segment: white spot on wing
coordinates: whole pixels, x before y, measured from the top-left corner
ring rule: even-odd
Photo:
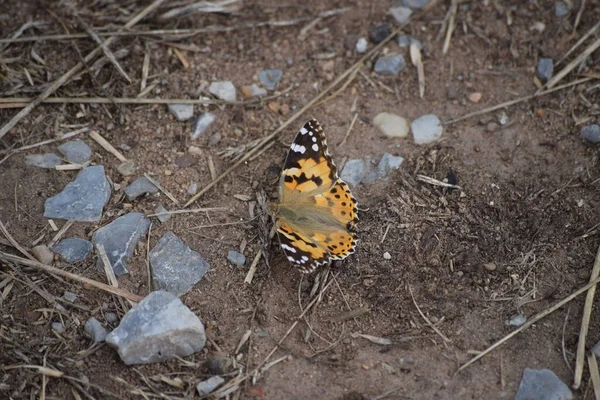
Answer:
[[[312,141],[316,143],[317,142],[317,138],[316,137],[312,137]]]
[[[286,244],[282,243],[281,246],[283,249],[288,251],[292,253],[296,253],[297,252],[295,248]]]
[[[308,132],[306,128],[302,127],[300,130],[300,132],[303,136],[304,135]],[[312,133],[311,134],[312,136]]]
[[[297,152],[303,154],[305,153],[306,149],[304,146],[294,143],[293,143],[291,147],[291,150],[295,152]]]
[[[318,151],[319,149],[319,147],[316,143],[312,145],[312,149],[315,151]]]

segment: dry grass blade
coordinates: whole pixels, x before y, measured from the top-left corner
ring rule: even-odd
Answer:
[[[443,339],[444,343],[452,341],[444,335],[424,314],[421,310],[416,301],[413,294],[412,287],[409,285],[408,287],[410,292],[413,303],[421,316],[434,332]]]
[[[110,143],[96,131],[92,130],[88,135],[94,140],[102,147],[107,151],[115,156],[119,161],[124,162],[128,159]]]
[[[2,367],[3,370],[7,370],[23,368],[30,368],[35,369],[39,372],[45,376],[47,376],[59,378],[63,376],[64,374],[63,372],[50,368],[42,366],[36,365],[18,365],[14,366],[8,366]]]
[[[347,140],[358,117],[358,113],[355,113],[353,118],[343,139],[338,146],[342,146]]]
[[[192,15],[196,13],[229,13],[240,10],[241,6],[241,0],[223,0],[219,2],[213,2],[201,1],[182,7],[174,8],[158,17],[158,20],[165,21],[169,19]]]
[[[596,356],[594,352],[589,352],[587,356],[589,370],[593,386],[595,399],[600,400],[600,374],[597,361]]]
[[[53,247],[64,235],[68,230],[74,224],[75,220],[70,218],[56,234],[48,244],[49,248]]]
[[[600,47],[600,37],[590,45],[578,56],[572,61],[568,64],[559,72],[548,81],[543,87],[551,89],[584,60],[592,54],[596,50]]]
[[[427,183],[432,185],[437,186],[448,188],[461,189],[461,187],[457,185],[447,183],[437,180],[433,178],[422,175],[416,175],[416,180]]]
[[[36,261],[38,261],[36,259],[15,240],[2,222],[1,220],[0,223],[0,230],[6,238],[12,245],[15,248],[24,255],[31,260]]]
[[[332,322],[338,323],[341,322],[351,319],[356,318],[371,311],[369,306],[363,306],[363,307],[345,312],[333,318],[332,317]]]
[[[256,272],[258,263],[262,254],[262,249],[259,249],[252,263],[244,280],[244,283],[251,284],[254,276]]]
[[[171,193],[161,186],[159,182],[154,179],[146,173],[144,173],[144,176],[155,186],[164,194],[174,203],[180,208],[180,204],[177,200]]]
[[[565,54],[557,63],[557,65],[561,64],[568,56],[584,42],[600,28],[600,22],[598,22],[575,43]]]
[[[445,38],[442,51],[445,55],[449,48],[452,37],[453,32],[455,28],[455,23],[458,4],[458,0],[452,0],[449,12],[450,16],[447,28],[447,32]]]
[[[421,52],[417,45],[415,43],[411,43],[410,48],[410,55],[412,64],[416,66],[418,75],[419,94],[420,98],[423,98],[425,89],[425,82],[424,69]]]
[[[16,149],[10,150],[4,150],[0,151],[0,154],[4,154],[9,153],[13,154],[14,153],[39,147],[59,141],[65,140],[76,136],[80,134],[88,132],[91,129],[86,127],[70,132],[66,133],[60,137],[55,139],[51,139],[39,142],[34,144],[21,147]]]

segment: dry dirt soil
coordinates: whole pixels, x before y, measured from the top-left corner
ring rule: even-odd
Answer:
[[[574,25],[581,1],[574,1],[571,15],[557,19],[552,1],[460,1],[449,52],[441,54],[450,1],[439,1],[403,29],[424,43],[425,96],[419,97],[416,67],[410,65],[396,77],[377,77],[368,64],[339,95],[299,116],[262,155],[241,165],[200,198],[195,207],[226,207],[226,212],[179,214],[163,225],[154,219],[149,239],[150,249],[166,231],[172,231],[210,263],[210,272],[182,301],[205,322],[209,342],[203,351],[187,358],[154,365],[126,366],[109,346],[93,346],[82,325],[92,315],[102,321],[109,310],[124,315],[120,301],[107,293],[34,270],[0,261],[0,354],[2,398],[125,398],[197,398],[194,384],[216,372],[232,377],[258,366],[312,300],[311,288],[323,275],[302,276],[290,266],[276,244],[267,239],[270,224],[257,198],[275,199],[279,171],[288,146],[300,125],[313,116],[324,126],[334,160],[341,166],[348,159],[381,156],[385,151],[406,158],[389,179],[353,189],[360,205],[359,244],[355,255],[332,266],[328,279],[335,277],[318,304],[305,315],[270,360],[289,356],[229,396],[234,399],[456,399],[513,398],[525,368],[549,368],[570,386],[584,301],[581,296],[531,327],[458,374],[458,367],[513,330],[504,321],[520,312],[530,318],[588,283],[599,240],[597,231],[582,237],[599,222],[599,149],[579,138],[580,125],[593,123],[598,113],[598,92],[588,91],[594,81],[445,126],[442,141],[419,147],[409,139],[386,139],[371,122],[383,110],[411,119],[433,112],[444,121],[536,92],[535,67],[540,56],[559,60],[600,18],[600,2],[588,0],[575,32]],[[124,154],[139,166],[137,176],[123,177],[117,171],[119,161],[84,134],[80,137],[93,148],[93,164],[103,164],[112,183],[121,187],[114,191],[101,223],[75,223],[66,235],[89,238],[95,230],[129,211],[152,213],[159,203],[170,209],[178,208],[162,194],[127,202],[122,189],[141,173],[149,173],[180,201],[188,200],[187,188],[195,181],[201,189],[211,182],[210,161],[220,175],[234,162],[216,154],[271,133],[360,58],[351,46],[353,35],[365,36],[377,23],[395,23],[387,12],[393,1],[372,1],[248,2],[232,13],[201,13],[165,21],[156,18],[177,4],[164,5],[137,25],[137,29],[188,29],[216,25],[233,27],[265,21],[291,20],[342,7],[351,7],[346,13],[321,19],[303,31],[313,19],[287,26],[259,27],[185,37],[132,35],[120,38],[110,49],[129,51],[119,62],[134,82],[130,85],[111,64],[76,75],[52,96],[135,97],[139,94],[144,54],[149,54],[149,83],[157,85],[145,98],[195,98],[206,93],[206,82],[229,79],[239,88],[257,81],[256,74],[267,67],[284,70],[277,98],[252,104],[196,106],[196,114],[209,109],[218,120],[200,140],[190,140],[191,122],[177,122],[163,105],[42,104],[0,140],[3,159],[12,149],[49,139],[82,126],[93,127],[117,148],[123,142],[132,148]],[[55,234],[43,216],[44,201],[62,190],[78,172],[40,169],[24,165],[24,155],[56,151],[59,142],[10,155],[0,163],[0,219],[20,244],[47,243]],[[44,2],[3,0],[0,12],[0,38],[10,37],[27,21],[35,22],[21,36],[85,32],[84,22],[99,32],[118,29],[149,3],[145,1]],[[3,97],[34,97],[96,47],[91,39],[77,39],[0,44],[0,86]],[[131,273],[118,279],[121,288],[143,296],[149,292],[145,242],[129,263]],[[32,286],[58,297],[66,290],[79,294],[77,305],[61,316]],[[92,257],[76,265],[54,264],[71,272],[105,282]],[[450,190],[417,180],[419,174],[441,181],[454,174],[461,189]],[[261,248],[267,254],[268,266],[262,258],[251,285],[244,283],[248,266]],[[565,77],[562,84],[594,71],[599,55],[594,53],[588,62]],[[45,364],[72,378],[44,378],[28,366]],[[600,341],[600,315],[593,309],[587,345]],[[248,259],[245,268],[234,268],[226,259],[227,250],[241,250]],[[192,144],[202,149],[187,167],[177,166]],[[588,371],[576,398],[593,398]],[[0,107],[1,126],[21,109]],[[340,315],[363,307],[370,311],[338,323]],[[486,127],[506,112],[509,123],[494,130]],[[236,357],[236,346],[247,329],[252,331],[249,341]],[[50,323],[62,320],[68,329],[61,335],[52,333]],[[375,344],[356,333],[389,339],[392,345]],[[382,51],[409,54],[392,41]],[[345,144],[340,145],[356,112],[359,116]],[[467,98],[474,91],[483,94],[477,105]],[[186,69],[174,51],[176,47],[190,64]],[[418,311],[417,306],[441,334],[435,333]],[[166,384],[163,378],[180,379],[181,385]],[[2,252],[19,253],[0,241]]]

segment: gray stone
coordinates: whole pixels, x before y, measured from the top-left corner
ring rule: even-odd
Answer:
[[[77,300],[77,295],[74,293],[67,291],[66,290],[63,294],[62,298],[66,301],[73,303]]]
[[[270,69],[259,72],[258,77],[260,81],[266,88],[270,90],[274,90],[282,77],[283,71],[278,69]]]
[[[247,98],[256,97],[266,96],[268,92],[267,91],[267,90],[261,87],[256,84],[251,84],[253,85],[244,86],[241,88],[242,92]]]
[[[382,112],[373,119],[373,123],[382,133],[388,137],[398,137],[402,138],[407,136],[410,130],[409,124],[406,119],[397,115],[390,113]]]
[[[553,371],[547,369],[537,370],[526,368],[525,370],[516,395],[514,400],[569,400],[573,399],[572,393],[566,384],[559,379]]]
[[[25,156],[24,160],[25,164],[41,168],[54,169],[58,165],[62,164],[62,159],[58,155],[51,153],[46,154],[37,154],[29,155]]]
[[[65,326],[60,322],[54,322],[51,324],[52,330],[53,330],[60,334],[64,333],[66,330]]]
[[[227,256],[228,261],[235,265],[239,266],[243,266],[245,263],[246,259],[244,255],[236,251],[229,250]]]
[[[553,60],[550,58],[540,58],[537,65],[537,75],[540,80],[545,83],[547,81],[553,76]]]
[[[111,193],[111,189],[104,170],[104,166],[90,166],[81,170],[73,182],[68,183],[62,192],[46,200],[44,215],[47,218],[55,218],[67,220],[72,219],[85,222],[97,222],[101,220],[103,208],[109,200]]]
[[[412,36],[406,35],[398,35],[396,39],[397,44],[401,47],[408,47],[413,44],[415,44],[419,50],[423,50],[423,46],[421,42],[419,40]]]
[[[214,376],[206,380],[199,382],[196,386],[199,396],[203,397],[211,393],[218,387],[225,382],[225,379],[220,376]]]
[[[227,101],[232,102],[236,100],[236,91],[235,87],[232,82],[228,81],[221,81],[219,82],[212,82],[209,88],[209,92],[214,95],[218,98]]]
[[[356,51],[359,53],[365,53],[367,49],[368,45],[368,43],[366,39],[362,37],[358,39],[356,43]]]
[[[104,315],[106,321],[111,324],[118,322],[118,316],[116,313],[112,312],[106,312]]]
[[[555,2],[555,15],[560,18],[565,16],[569,14],[570,10],[568,4],[564,1],[560,0]]]
[[[216,119],[215,115],[209,112],[206,112],[199,115],[194,122],[192,126],[191,139],[195,139],[199,138],[202,134],[206,132]]]
[[[152,275],[154,288],[158,290],[164,290],[177,296],[180,296],[188,292],[195,284],[199,282],[209,269],[209,264],[196,252],[192,250],[181,241],[173,232],[168,232],[163,235],[154,248],[150,251],[149,256],[150,263],[152,267]]]
[[[91,252],[93,248],[92,243],[86,240],[78,238],[68,238],[59,242],[52,247],[52,251],[60,255],[65,262],[69,263],[73,263],[81,261],[88,257]]]
[[[100,342],[104,342],[108,334],[108,332],[96,318],[93,317],[88,319],[84,326],[84,330],[92,339],[96,343]]]
[[[357,186],[362,180],[365,176],[366,169],[363,160],[357,159],[353,160],[349,160],[345,165],[339,177],[348,184],[352,188]]]
[[[381,42],[392,33],[392,28],[391,24],[384,23],[386,24],[379,24],[372,28],[369,32],[369,38],[375,45]]]
[[[504,111],[502,111],[500,116],[498,120],[498,123],[502,126],[506,125],[508,123],[509,119],[507,113]]]
[[[400,0],[399,3],[400,5],[413,9],[421,9],[425,7],[429,2],[429,0]]]
[[[387,76],[398,75],[406,66],[406,62],[403,56],[399,54],[393,53],[378,58],[376,62],[374,67],[374,71],[380,75]]]
[[[199,351],[204,347],[206,340],[204,326],[198,317],[193,313],[173,294],[163,291],[155,291],[150,294],[128,312],[123,318],[119,326],[109,334],[106,340],[108,344],[117,349],[120,357],[126,365],[145,364],[166,361],[178,357],[184,357]]]
[[[89,160],[92,154],[91,148],[84,142],[80,140],[75,140],[64,143],[57,148],[60,153],[64,155],[67,160],[72,163],[84,163]]]
[[[127,259],[132,256],[136,245],[143,236],[145,236],[149,228],[150,220],[141,213],[129,213],[118,218],[109,224],[97,230],[93,236],[93,243],[103,245],[116,276],[122,275],[128,272],[126,264]],[[103,262],[99,256],[97,264],[98,270],[103,270]]]
[[[188,188],[187,193],[191,195],[195,195],[197,193],[198,187],[197,183],[194,183],[194,182],[190,184]]]
[[[134,174],[137,168],[136,167],[134,160],[130,159],[128,159],[121,163],[117,168],[117,170],[121,175],[126,176],[130,176]]]
[[[439,119],[435,114],[430,114],[419,117],[411,123],[411,128],[415,144],[425,144],[433,142],[439,139],[443,132],[443,128]]]
[[[402,24],[408,20],[412,14],[412,10],[409,8],[401,6],[396,7],[392,8],[389,11],[398,24]]]
[[[179,121],[186,121],[192,118],[194,113],[194,108],[193,104],[169,104],[168,107],[169,112]]]
[[[387,177],[392,170],[398,169],[404,160],[404,158],[400,156],[394,156],[388,153],[384,153],[378,165],[377,170],[377,174],[379,179],[387,179]]]
[[[144,176],[138,178],[126,187],[124,191],[126,195],[127,201],[132,201],[138,197],[145,194],[149,193],[153,194],[158,192],[159,190],[151,181]]]
[[[380,178],[376,167],[379,163],[382,157],[376,157],[364,156],[364,162],[366,169],[365,175],[361,182],[363,184],[371,184],[375,182]]]
[[[34,247],[31,250],[32,255],[40,262],[47,265],[51,265],[54,259],[54,254],[50,251],[46,245],[38,245]]]
[[[159,204],[155,209],[155,214],[160,214],[157,217],[161,223],[165,223],[167,221],[172,217],[172,213],[171,213],[161,205]]]
[[[522,326],[527,320],[526,316],[522,314],[518,314],[513,316],[505,321],[505,325],[509,326],[518,327]]]
[[[587,141],[595,144],[600,143],[600,126],[596,124],[592,124],[583,127],[580,132],[581,137]]]

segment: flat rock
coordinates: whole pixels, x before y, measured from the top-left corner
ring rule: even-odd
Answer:
[[[369,38],[375,45],[381,42],[392,33],[392,28],[391,24],[386,23],[377,25],[371,29],[370,29],[369,34]]]
[[[62,298],[66,301],[73,303],[77,300],[77,295],[74,293],[68,291],[64,291]]]
[[[216,119],[215,115],[209,112],[206,112],[199,115],[194,122],[192,126],[191,137],[193,140],[198,138],[209,129],[210,126],[214,123]]]
[[[259,71],[258,78],[260,81],[266,88],[270,90],[274,90],[282,77],[283,71],[279,69],[269,69],[265,70]]]
[[[243,95],[248,98],[255,97],[266,96],[267,94],[267,90],[255,84],[251,84],[253,85],[242,86],[241,89]]]
[[[85,168],[80,171],[74,181],[67,184],[62,192],[46,200],[45,205],[44,217],[49,218],[55,218],[67,220],[72,219],[85,222],[97,222],[101,220],[103,208],[109,200],[111,193],[111,189],[105,174],[104,166],[91,166]]]
[[[409,125],[406,119],[397,115],[390,113],[386,112],[382,112],[377,115],[373,120],[373,124],[378,128],[378,130],[388,137],[398,137],[402,138],[408,136],[410,129]]]
[[[592,124],[583,127],[580,132],[581,137],[587,141],[595,144],[600,143],[600,126],[596,124]]]
[[[211,393],[218,387],[226,381],[220,376],[214,376],[206,380],[199,382],[196,386],[199,396],[203,397]]]
[[[366,171],[364,161],[359,159],[353,159],[355,160],[350,160],[345,164],[343,169],[340,175],[340,178],[353,188],[357,186],[362,180],[365,176]]]
[[[229,249],[227,256],[228,261],[235,265],[239,266],[243,266],[245,263],[246,259],[244,255],[236,251],[230,250]]]
[[[151,221],[141,213],[129,213],[118,218],[109,224],[97,230],[93,236],[93,243],[103,245],[116,276],[122,275],[128,272],[126,262],[133,254],[135,247],[141,238],[146,235]],[[99,256],[97,264],[98,270],[103,270],[103,262]]]
[[[169,104],[168,107],[169,112],[179,121],[186,121],[192,118],[194,113],[194,108],[193,104]]]
[[[568,386],[559,379],[555,373],[548,369],[537,370],[526,368],[525,370],[516,395],[514,400],[569,400],[573,399],[573,395]]]
[[[103,326],[96,318],[92,317],[87,320],[84,327],[84,331],[90,336],[95,343],[104,342],[108,334],[108,332]]]
[[[59,242],[52,247],[52,251],[60,255],[63,260],[68,263],[73,263],[81,261],[88,257],[92,251],[93,247],[92,243],[87,240],[82,239],[73,237],[65,239]]]
[[[24,159],[25,164],[32,166],[41,168],[54,169],[58,165],[62,164],[62,159],[57,155],[53,153],[48,153],[46,154],[38,154],[26,155]]]
[[[164,290],[177,296],[180,296],[188,292],[195,284],[199,282],[209,269],[209,264],[196,252],[192,250],[187,246],[173,232],[167,232],[161,238],[149,254],[150,263],[152,268],[152,275],[154,288],[158,290]]]
[[[550,58],[539,58],[536,71],[539,79],[544,83],[548,81],[553,75],[553,60]]]
[[[387,179],[387,177],[391,171],[398,169],[404,160],[404,158],[400,156],[395,156],[388,153],[384,153],[377,167],[377,171],[378,179]]]
[[[80,140],[75,140],[73,141],[69,141],[61,145],[57,148],[60,153],[66,158],[66,160],[72,163],[84,163],[88,161],[92,155],[92,151],[90,147],[84,142]]]
[[[421,9],[425,7],[429,2],[431,0],[400,0],[399,2],[401,6],[407,7],[413,9]]]
[[[173,294],[163,291],[155,291],[150,294],[125,314],[119,326],[108,335],[106,342],[111,346],[116,348],[121,359],[126,365],[155,363],[170,360],[176,357],[185,357],[199,351],[204,347],[206,340],[204,326],[198,317],[193,313]]]
[[[42,244],[43,245],[38,245],[32,248],[31,251],[32,255],[40,262],[47,265],[51,265],[54,259],[54,255],[53,254],[48,248],[46,245]]]
[[[412,10],[411,9],[407,7],[400,6],[398,7],[394,7],[389,10],[390,15],[391,14],[398,24],[402,24],[408,20],[412,14]]]
[[[212,82],[209,87],[209,92],[214,95],[218,98],[222,100],[232,102],[236,100],[236,91],[235,87],[231,81],[221,81],[217,82]]]
[[[392,53],[385,56],[379,57],[375,63],[374,70],[377,74],[385,76],[391,76],[398,75],[406,66],[406,62],[403,56],[395,53]]]
[[[443,132],[443,128],[439,119],[435,114],[430,114],[419,117],[411,123],[411,128],[415,144],[427,144],[438,140],[441,136]]]
[[[166,208],[159,204],[155,209],[155,214],[160,214],[156,216],[162,224],[166,222],[171,218],[173,214],[169,212]]]
[[[126,187],[124,191],[126,195],[127,201],[132,201],[138,197],[145,194],[149,193],[153,194],[158,192],[159,190],[151,181],[144,176],[138,178]]]

